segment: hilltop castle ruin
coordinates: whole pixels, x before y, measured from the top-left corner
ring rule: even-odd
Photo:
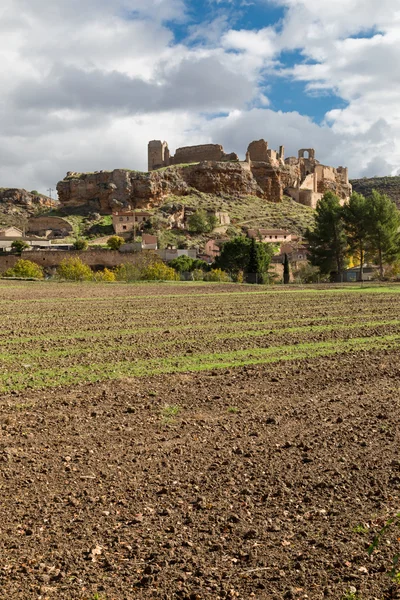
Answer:
[[[245,161],[240,161],[236,153],[225,153],[223,147],[217,144],[210,144],[178,148],[172,157],[167,143],[159,140],[150,141],[148,145],[148,170],[152,171],[173,165],[177,165],[207,162],[235,162],[245,170],[250,172],[268,200],[274,202],[280,202],[285,194],[302,204],[314,208],[325,192],[330,190],[336,193],[343,202],[349,199],[352,191],[347,168],[322,165],[315,157],[315,149],[300,149],[297,157],[290,157],[285,159],[283,145],[276,151],[268,148],[268,142],[262,139],[250,143],[247,150]]]

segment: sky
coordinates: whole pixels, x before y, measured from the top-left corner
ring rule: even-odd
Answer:
[[[226,152],[235,152],[243,159],[248,145],[254,139],[266,139],[273,149],[284,144],[287,156],[296,155],[299,148],[315,147],[318,160],[325,164],[348,166],[351,178],[400,174],[400,0],[184,0],[2,0],[0,8],[0,187],[21,187],[45,192],[71,171],[111,170],[117,168],[147,170],[147,142],[152,139],[167,140],[172,154],[180,146],[205,143],[222,143]]]

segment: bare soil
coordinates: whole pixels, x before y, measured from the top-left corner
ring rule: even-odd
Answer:
[[[6,390],[0,397],[0,559],[0,599],[94,600],[172,599],[199,600],[237,599],[396,599],[399,590],[388,576],[394,556],[400,552],[399,527],[393,523],[370,559],[367,550],[377,533],[400,509],[399,405],[400,351],[393,342],[387,349],[341,353],[279,363],[122,379],[43,389]],[[308,307],[280,294],[262,309],[257,296],[243,296],[243,305],[220,293],[225,304],[224,322],[240,321],[246,310],[252,319],[281,318],[286,325],[299,323],[309,309],[308,322],[354,311],[354,321],[375,311],[376,317],[399,316],[395,297],[387,294],[366,296],[308,296]],[[32,324],[27,317],[26,330],[17,324],[17,316],[27,310],[24,302],[3,305],[11,339],[33,333],[35,317],[38,335],[46,332],[38,315],[49,305],[32,305]],[[207,316],[177,310],[163,326],[175,352],[175,334],[170,322],[191,321],[200,331]],[[67,312],[63,304],[58,316],[63,336],[72,332],[66,320],[79,319],[78,296],[90,299],[89,288],[82,287]],[[213,342],[200,338],[185,348],[195,355]],[[156,294],[146,301],[146,311],[160,308]],[[270,337],[261,337],[264,345],[278,342],[273,328]],[[293,345],[299,332],[282,334]],[[118,299],[108,309],[124,310]],[[372,336],[380,336],[382,327],[372,327]],[[43,343],[41,360],[45,360],[48,346]],[[217,321],[217,308],[208,312]],[[6,300],[11,288],[2,291]],[[332,339],[342,334],[332,330]],[[232,344],[226,339],[214,343]]]

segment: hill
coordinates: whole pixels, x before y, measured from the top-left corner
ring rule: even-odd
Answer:
[[[29,192],[24,189],[12,188],[0,188],[0,227],[15,226],[23,229],[26,225],[29,217],[50,209],[55,205],[55,201],[44,195],[42,195],[35,191]]]
[[[380,193],[383,193],[387,195],[395,201],[400,210],[400,176],[395,176],[391,177],[387,176],[385,177],[380,177],[356,179],[351,181],[353,187],[353,191],[363,194],[365,196],[369,196],[374,188],[376,190]]]

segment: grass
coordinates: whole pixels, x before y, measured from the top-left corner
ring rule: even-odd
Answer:
[[[0,392],[37,388],[49,388],[61,385],[71,385],[83,382],[94,382],[117,379],[125,377],[141,377],[174,373],[197,372],[253,365],[268,364],[333,355],[339,353],[344,354],[356,352],[396,348],[400,347],[400,333],[395,335],[379,336],[346,340],[315,342],[291,345],[276,346],[216,353],[205,353],[190,355],[179,355],[171,357],[119,362],[104,362],[87,365],[74,365],[70,367],[64,365],[58,368],[40,369],[33,370],[29,368],[24,371],[7,372],[0,375]]]
[[[354,527],[353,530],[354,533],[367,534],[369,533],[369,529],[363,525],[358,525]]]
[[[162,409],[161,414],[161,421],[163,425],[171,425],[175,423],[175,418],[179,415],[181,408],[177,405],[170,405],[166,404]]]
[[[300,361],[322,356],[397,349],[400,344],[400,315],[397,310],[399,286],[369,287],[289,288],[284,290],[239,286],[221,286],[215,287],[171,285],[106,286],[18,283],[18,293],[12,282],[0,286],[1,310],[0,323],[0,391],[35,389],[126,378],[217,370],[253,365],[275,365],[289,361]],[[148,397],[157,397],[154,387],[149,384]],[[234,405],[227,410],[234,414]]]
[[[314,209],[301,205],[288,197],[284,197],[282,202],[276,203],[267,202],[265,199],[254,196],[233,197],[228,195],[222,197],[195,191],[196,192],[185,196],[177,196],[171,195],[166,199],[165,204],[178,204],[200,209],[206,209],[211,207],[215,210],[229,213],[232,225],[240,231],[240,227],[255,228],[270,228],[287,229],[294,233],[302,235],[308,227],[312,226],[314,218]],[[163,206],[157,212],[163,213]]]

